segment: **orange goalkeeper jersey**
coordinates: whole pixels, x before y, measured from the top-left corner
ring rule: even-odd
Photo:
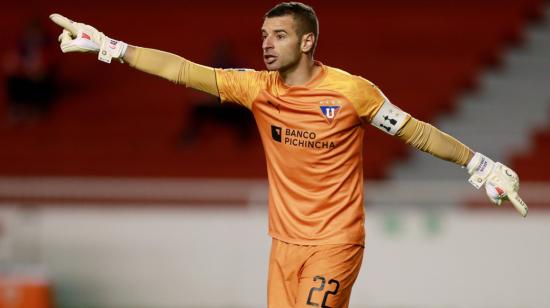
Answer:
[[[385,100],[384,95],[371,83],[365,79],[316,62],[322,71],[304,86],[286,86],[277,71],[226,70],[216,69],[216,75],[221,102],[235,102],[249,108],[255,117],[265,152],[269,184],[269,235],[284,242],[305,245],[340,244],[346,243],[364,245],[365,230],[364,225],[362,149],[363,139],[363,122],[369,122]]]

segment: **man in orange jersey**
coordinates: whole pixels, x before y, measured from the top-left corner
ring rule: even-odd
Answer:
[[[268,307],[348,307],[352,287],[361,266],[364,244],[363,173],[361,151],[363,136],[363,123],[369,123],[425,152],[468,168],[471,183],[478,188],[485,185],[490,200],[498,205],[504,200],[510,200],[523,217],[527,214],[527,207],[517,194],[519,183],[517,175],[507,167],[471,150],[460,142],[430,125],[414,118],[391,103],[375,85],[365,79],[315,61],[313,56],[317,45],[318,31],[318,20],[312,8],[300,3],[280,3],[266,14],[261,30],[263,39],[262,47],[266,71],[216,69],[195,64],[179,56],[157,50],[132,46],[109,38],[91,26],[73,22],[58,14],[52,14],[51,19],[65,29],[60,37],[62,52],[97,52],[99,60],[109,62],[114,58],[127,63],[134,68],[219,97],[222,102],[235,102],[251,110],[256,120],[265,151],[269,183],[269,233],[272,238],[268,285]]]

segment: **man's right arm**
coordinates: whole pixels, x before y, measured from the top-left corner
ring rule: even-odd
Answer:
[[[213,68],[194,63],[180,56],[170,53],[154,49],[138,47],[128,45],[123,57],[123,61],[128,63],[132,67],[144,72],[161,77],[175,83],[211,94],[215,96],[219,96],[218,89],[216,83],[216,75]]]
[[[55,23],[64,28],[63,32],[59,37],[61,50],[65,53],[70,52],[83,52],[98,53],[98,60],[108,63],[113,59],[117,59],[123,62],[127,62],[130,66],[142,71],[164,78],[178,84],[184,85],[219,97],[219,93],[216,81],[216,75],[213,68],[199,65],[177,55],[153,49],[131,46],[121,41],[114,40],[106,36],[95,28],[85,24],[74,22],[59,14],[52,14],[50,17]]]

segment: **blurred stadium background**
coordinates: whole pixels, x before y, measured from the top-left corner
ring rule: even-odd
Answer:
[[[263,14],[277,2],[257,1],[102,1],[10,1],[2,4],[0,55],[3,80],[0,86],[0,307],[264,307],[268,257],[266,173],[261,145],[250,116],[230,107],[222,108],[204,96],[116,63],[105,65],[89,54],[61,55],[55,40],[60,30],[46,19],[53,11],[95,26],[109,36],[132,44],[174,52],[194,61],[210,65],[262,69],[259,29]],[[516,169],[522,181],[521,194],[530,207],[529,217],[523,219],[509,207],[496,209],[466,182],[466,170],[413,151],[386,135],[367,127],[364,156],[366,177],[367,245],[362,271],[353,292],[351,307],[389,308],[506,307],[550,307],[550,203],[546,198],[550,185],[550,2],[541,0],[311,1],[320,19],[320,43],[316,58],[324,63],[363,76],[379,85],[392,101],[415,116],[432,123],[476,149]]]

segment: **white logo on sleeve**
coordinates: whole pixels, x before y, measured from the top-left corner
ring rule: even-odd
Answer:
[[[396,106],[391,103],[387,98],[383,104],[372,120],[371,124],[381,130],[391,135],[395,135],[404,124],[407,119],[408,114],[400,109]]]

